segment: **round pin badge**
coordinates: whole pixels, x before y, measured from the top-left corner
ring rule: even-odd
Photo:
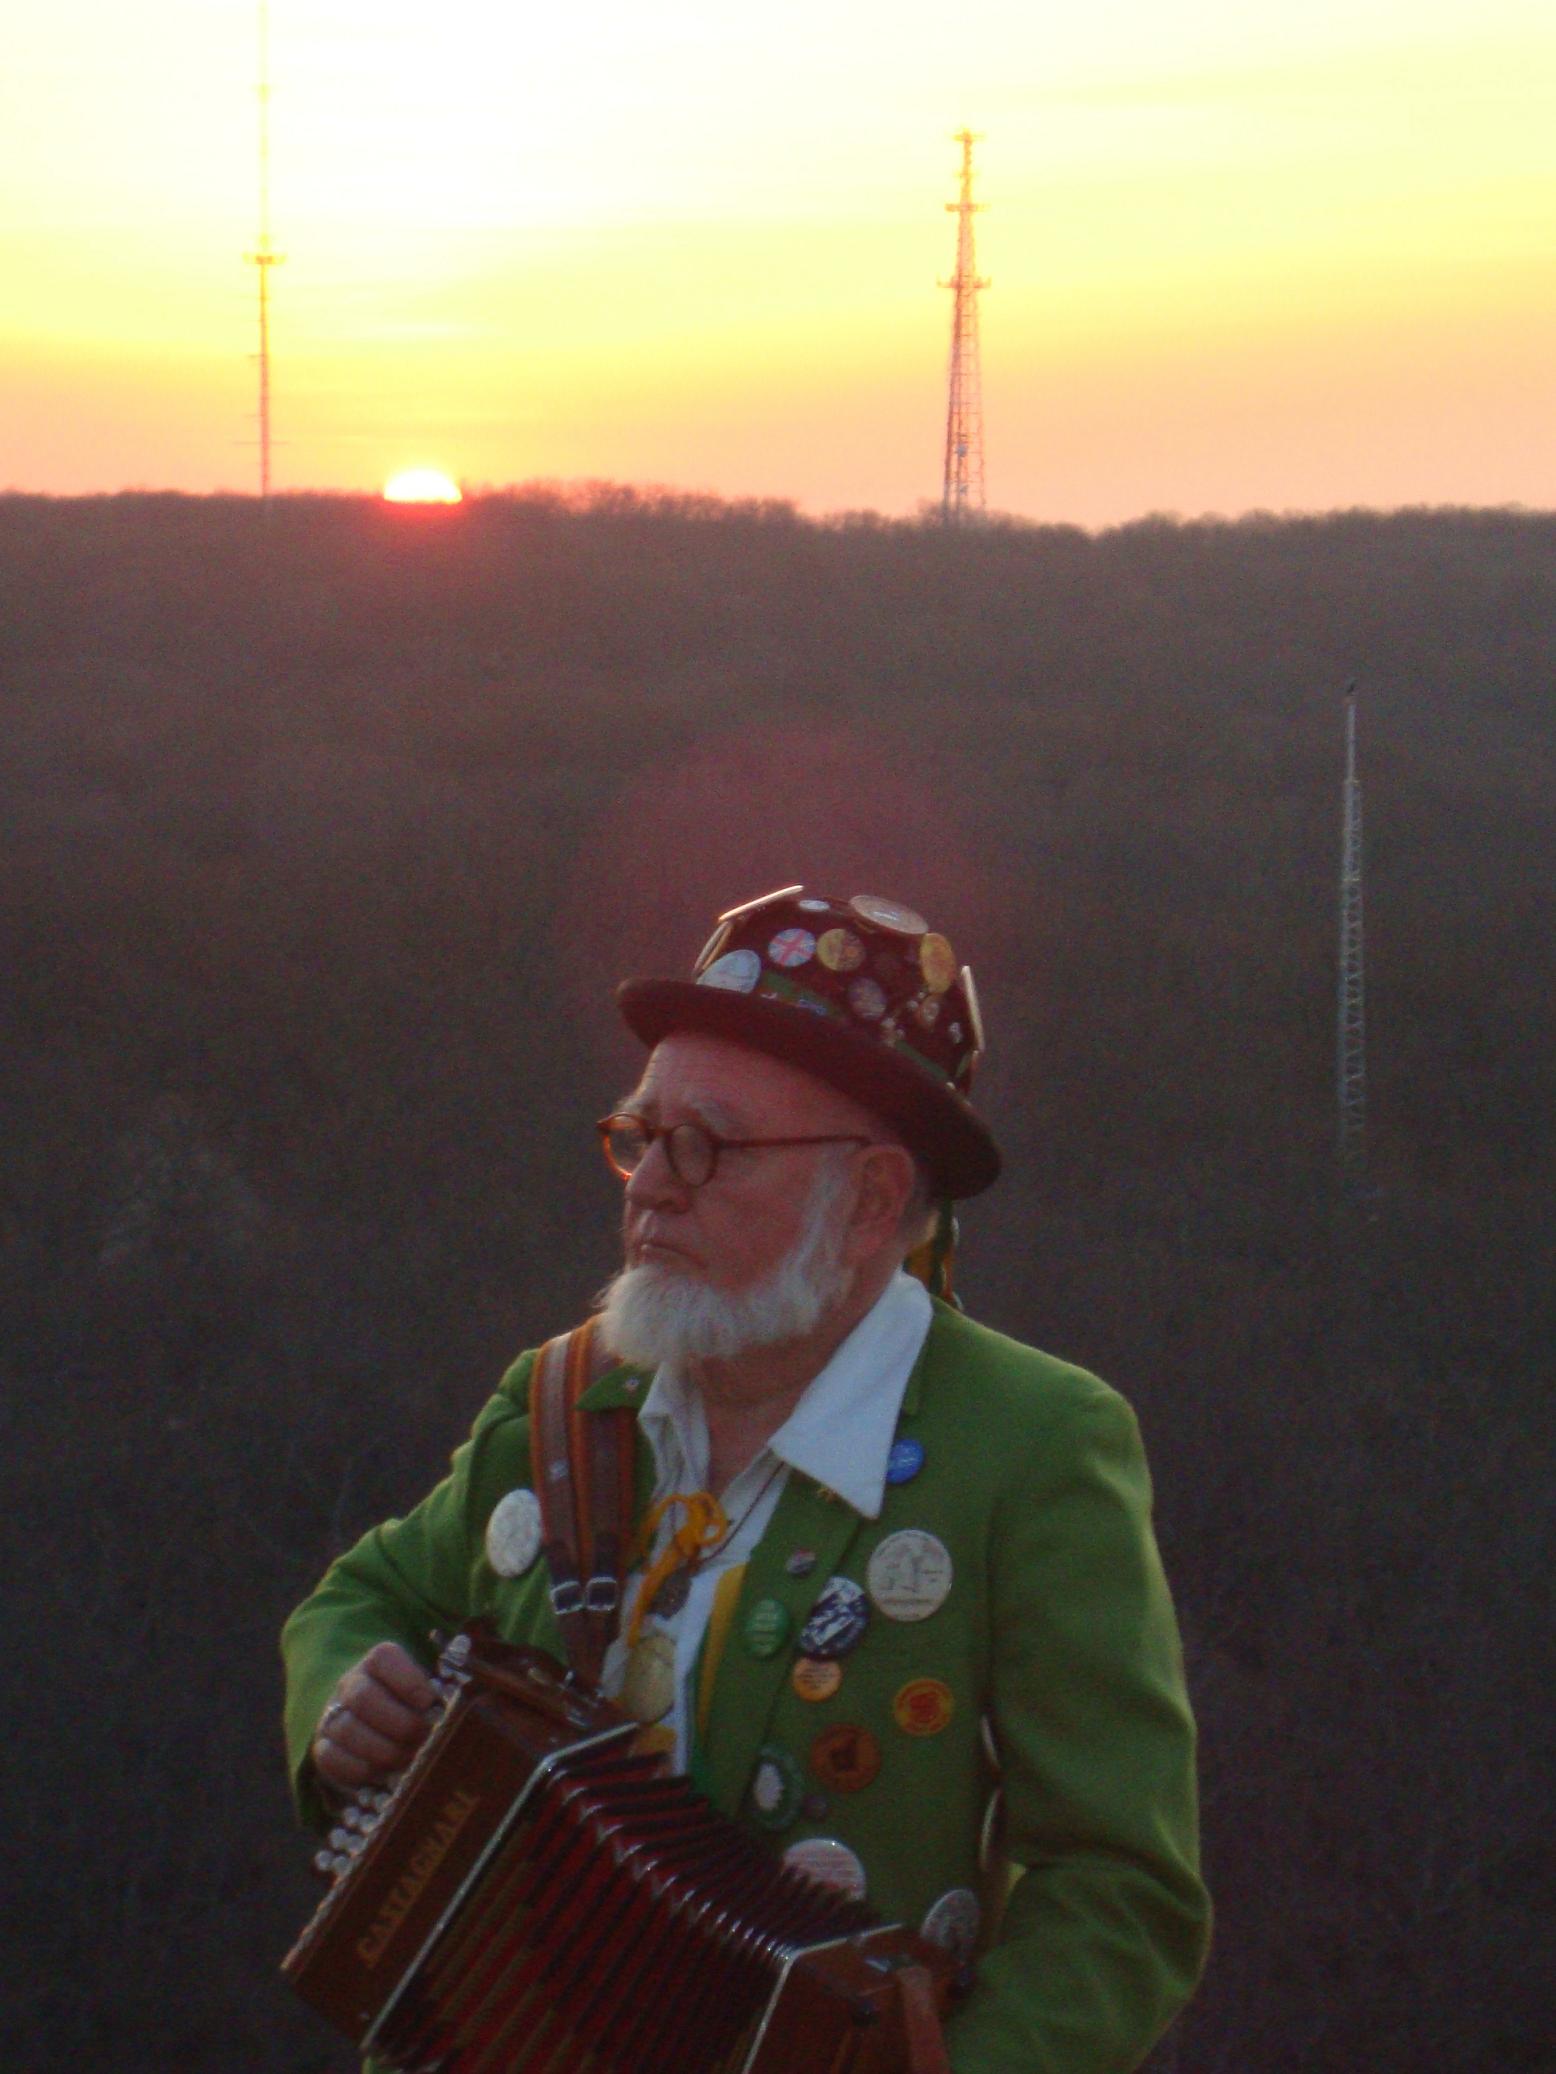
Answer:
[[[815,1550],[807,1547],[795,1547],[785,1560],[785,1570],[788,1575],[795,1578],[801,1578],[811,1574],[816,1569],[817,1557]]]
[[[877,1021],[884,1014],[887,1003],[884,991],[877,981],[867,976],[862,976],[850,982],[847,991],[848,1003],[855,1014],[863,1021]]]
[[[921,1677],[908,1682],[899,1689],[893,1700],[893,1716],[899,1728],[912,1736],[925,1737],[940,1733],[948,1724],[954,1711],[954,1697],[950,1688],[944,1681],[931,1677]]]
[[[918,964],[926,984],[936,996],[946,993],[954,983],[958,970],[955,952],[947,938],[936,932],[930,932],[923,937],[918,948]]]
[[[762,1827],[774,1831],[789,1827],[796,1817],[804,1790],[803,1776],[794,1757],[779,1745],[765,1745],[760,1752],[749,1790],[749,1798],[752,1817]]]
[[[921,915],[906,906],[874,895],[861,894],[853,897],[849,903],[854,912],[874,927],[905,936],[922,937],[929,927]]]
[[[863,1865],[856,1853],[836,1838],[811,1838],[794,1843],[782,1853],[782,1862],[811,1880],[855,1900],[862,1900],[866,1892],[866,1877]]]
[[[812,1743],[809,1754],[810,1767],[826,1786],[838,1792],[853,1793],[867,1788],[879,1773],[882,1755],[879,1741],[870,1730],[857,1724],[839,1723],[822,1731]]]
[[[827,1659],[836,1659],[848,1655],[864,1637],[870,1621],[870,1607],[864,1590],[851,1579],[833,1576],[814,1603],[799,1636],[798,1647],[802,1655]]]
[[[656,1723],[669,1712],[675,1698],[675,1642],[668,1633],[656,1629],[643,1634],[628,1653],[620,1700],[621,1707],[631,1718],[645,1724]]]
[[[981,1907],[976,1893],[971,1888],[955,1888],[941,1895],[927,1910],[920,1927],[922,1936],[964,1961],[972,1955],[981,1921]]]
[[[767,953],[769,961],[775,966],[787,969],[797,968],[809,962],[816,951],[816,938],[808,929],[792,927],[777,933],[769,943]]]
[[[821,964],[831,971],[844,974],[857,970],[864,960],[864,947],[858,936],[846,928],[837,927],[825,931],[816,941],[816,954]]]
[[[534,1491],[527,1488],[517,1488],[504,1495],[488,1519],[485,1540],[486,1556],[491,1567],[500,1577],[513,1578],[522,1575],[529,1569],[539,1552],[542,1538],[542,1525],[539,1501]]]
[[[868,1594],[878,1609],[890,1619],[907,1622],[925,1620],[939,1609],[950,1592],[954,1569],[949,1551],[937,1537],[923,1530],[907,1529],[887,1536],[872,1552],[867,1571]]]
[[[894,1442],[889,1452],[886,1471],[886,1480],[889,1485],[898,1486],[912,1481],[922,1470],[926,1456],[923,1444],[914,1437],[901,1437]]]
[[[792,1623],[788,1609],[775,1597],[760,1599],[751,1609],[744,1623],[744,1639],[748,1653],[760,1659],[770,1658],[779,1652],[788,1637]]]
[[[796,1660],[791,1673],[791,1684],[798,1697],[808,1702],[820,1702],[832,1696],[841,1686],[843,1673],[841,1664],[837,1660],[802,1656]]]
[[[761,959],[755,950],[743,948],[728,952],[714,960],[698,977],[697,985],[744,993],[752,991],[761,976]]]
[[[796,904],[800,910],[813,913],[828,913],[831,908],[831,903],[824,899],[813,896],[808,896],[798,900]]]

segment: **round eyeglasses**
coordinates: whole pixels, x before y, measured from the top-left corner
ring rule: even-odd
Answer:
[[[668,1127],[655,1126],[636,1114],[616,1112],[597,1123],[607,1164],[622,1180],[631,1178],[655,1141],[662,1141],[672,1174],[687,1188],[701,1187],[714,1177],[720,1156],[724,1151],[835,1144],[869,1145],[877,1141],[859,1134],[833,1134],[741,1139],[722,1137],[697,1121],[687,1120]]]

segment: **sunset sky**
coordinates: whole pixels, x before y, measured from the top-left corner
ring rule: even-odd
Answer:
[[[978,130],[987,487],[991,509],[1099,526],[1142,514],[1446,502],[1556,505],[1556,13],[1545,0],[1107,0],[1056,10],[1017,0],[798,0],[763,10],[722,0],[603,1],[568,14],[474,0],[271,0],[276,487],[378,489],[396,469],[435,466],[472,485],[599,477],[906,514],[939,494],[953,222],[958,127]],[[11,17],[0,87],[0,489],[253,488],[257,45],[255,0],[56,0]]]

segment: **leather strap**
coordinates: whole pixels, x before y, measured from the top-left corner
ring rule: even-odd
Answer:
[[[633,1499],[632,1452],[636,1415],[630,1408],[586,1414],[578,1403],[584,1393],[612,1363],[592,1318],[572,1332],[545,1343],[532,1371],[530,1397],[533,1460],[542,1525],[542,1548],[552,1580],[551,1601],[568,1659],[576,1675],[592,1688],[598,1686],[605,1654],[617,1627]]]

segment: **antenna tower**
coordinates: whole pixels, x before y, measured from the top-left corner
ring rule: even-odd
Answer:
[[[966,128],[953,137],[963,148],[959,200],[944,207],[959,218],[954,278],[939,284],[954,291],[944,463],[942,518],[947,525],[975,522],[985,510],[984,457],[977,293],[991,284],[977,275],[972,217],[984,206],[972,200],[972,147],[977,138]]]
[[[1362,851],[1362,792],[1356,764],[1356,704],[1354,683],[1347,687],[1345,698],[1345,772],[1342,791],[1342,836],[1339,900],[1339,947],[1337,1044],[1338,1147],[1342,1177],[1353,1190],[1360,1189],[1365,1177],[1365,1111],[1366,1103]]]
[[[258,19],[258,233],[254,250],[244,256],[256,268],[258,289],[258,412],[261,504],[267,520],[270,514],[271,478],[271,375],[269,281],[270,270],[284,258],[273,250],[270,229],[270,133],[269,0],[259,0]]]

